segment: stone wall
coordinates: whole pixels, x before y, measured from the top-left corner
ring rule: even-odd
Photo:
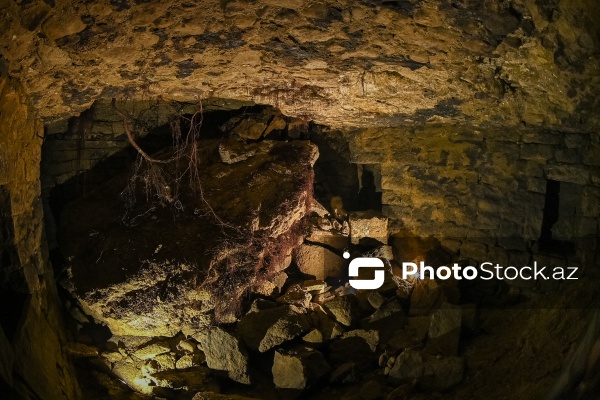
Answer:
[[[558,219],[552,226],[553,239],[578,242],[577,259],[589,266],[594,260],[599,229],[600,201],[600,136],[596,133],[576,133],[525,129],[491,129],[435,125],[416,128],[364,129],[349,133],[353,162],[360,164],[380,164],[382,173],[383,211],[391,220],[397,233],[419,236],[432,236],[445,239],[449,248],[460,251],[463,256],[477,260],[497,259],[497,262],[529,262],[529,251],[536,251],[542,231],[545,204],[547,200],[546,190],[549,180],[560,183]]]
[[[45,131],[47,135],[42,154],[43,188],[45,189],[68,182],[78,175],[95,167],[104,160],[111,157],[112,163],[101,167],[108,174],[122,171],[122,168],[130,163],[132,158],[130,154],[123,154],[125,149],[132,148],[126,136],[122,118],[112,109],[110,100],[100,100],[80,116],[48,124]],[[180,103],[157,101],[120,101],[115,104],[119,109],[131,116],[132,130],[136,137],[143,137],[160,126],[167,126],[174,115],[194,111],[192,106]]]
[[[9,398],[73,399],[77,397],[77,389],[71,364],[63,350],[65,339],[60,308],[51,266],[48,261],[45,239],[39,175],[43,126],[36,117],[27,98],[17,84],[6,76],[3,68],[0,80],[0,189],[1,196],[0,209],[2,234],[0,244],[0,294],[2,301],[0,312],[3,323],[0,332],[0,391]]]
[[[41,173],[42,193],[50,249],[56,247],[54,214],[58,213],[63,204],[93,191],[100,185],[129,167],[137,156],[126,136],[123,120],[112,108],[110,98],[96,102],[91,108],[76,117],[55,122],[45,126],[45,140],[42,149]],[[131,117],[132,133],[149,153],[172,143],[170,135],[169,124],[174,116],[187,113],[193,113],[198,109],[196,105],[156,100],[152,101],[139,100],[135,101],[118,101],[115,106]],[[51,192],[55,187],[60,187],[59,191]]]

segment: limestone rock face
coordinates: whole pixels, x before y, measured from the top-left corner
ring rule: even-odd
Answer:
[[[230,98],[259,103],[277,104],[286,115],[302,115],[329,125],[370,126],[429,120],[458,120],[482,123],[490,120],[490,110],[498,110],[494,121],[514,126],[521,121],[528,125],[577,125],[598,126],[598,118],[589,112],[597,108],[598,81],[595,77],[598,64],[597,26],[593,22],[600,12],[596,2],[551,2],[517,1],[508,5],[502,1],[448,3],[440,0],[380,3],[325,0],[317,3],[303,1],[282,3],[264,0],[250,3],[210,1],[169,5],[158,2],[95,2],[58,0],[53,2],[35,1],[9,3],[2,7],[2,27],[0,53],[7,59],[10,74],[21,79],[42,116],[49,118],[80,112],[98,98],[132,95],[188,100],[212,97]],[[254,136],[264,126],[246,132]]]
[[[221,321],[229,321],[235,312],[236,301],[252,287],[272,278],[287,266],[284,262],[297,244],[296,227],[310,204],[313,175],[312,166],[317,156],[316,148],[308,142],[262,142],[243,146],[235,141],[218,143],[203,140],[199,154],[203,195],[183,186],[174,205],[166,205],[152,199],[144,203],[148,194],[142,184],[136,186],[128,193],[138,200],[130,209],[125,208],[119,195],[129,184],[126,176],[115,179],[100,190],[66,207],[60,225],[61,248],[69,260],[70,275],[64,284],[81,303],[86,313],[107,324],[114,335],[171,336],[182,330],[188,335],[197,332],[208,320],[206,313],[214,309]],[[220,153],[228,147],[248,156],[235,161],[221,162]]]
[[[65,351],[67,335],[62,316],[63,312],[55,285],[52,266],[48,260],[42,203],[40,199],[40,166],[43,129],[21,85],[8,77],[5,67],[0,67],[0,258],[0,313],[2,321],[0,332],[0,379],[4,397],[25,398],[35,396],[41,398],[81,398],[75,376],[74,369]]]

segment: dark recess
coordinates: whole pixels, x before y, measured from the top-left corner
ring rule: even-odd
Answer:
[[[554,239],[552,235],[552,228],[559,219],[560,199],[560,182],[548,179],[546,187],[546,193],[541,234],[539,240],[539,249],[544,252],[562,255],[573,255],[575,251],[574,243],[567,241]]]
[[[0,186],[0,327],[8,339],[12,340],[16,332],[23,313],[24,308],[29,296],[26,284],[15,243],[10,194],[6,187]]]

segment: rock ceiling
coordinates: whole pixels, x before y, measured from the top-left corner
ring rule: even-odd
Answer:
[[[335,127],[388,126],[418,122],[457,122],[478,125],[490,123],[506,126],[530,125],[586,132],[598,128],[600,122],[594,112],[600,87],[598,45],[600,37],[596,23],[600,5],[594,0],[516,0],[510,1],[442,0],[352,1],[340,0],[158,1],[136,0],[75,1],[49,0],[0,1],[0,52],[11,75],[20,79],[43,120],[47,121],[77,114],[99,98],[161,98],[188,101],[216,97],[276,105],[289,115],[303,116]]]

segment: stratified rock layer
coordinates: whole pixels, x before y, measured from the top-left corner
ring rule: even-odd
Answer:
[[[305,214],[312,198],[313,164],[318,154],[315,145],[302,141],[286,143],[265,141],[248,145],[229,140],[220,143],[205,141],[200,143],[198,168],[203,192],[193,191],[182,185],[181,192],[169,206],[156,201],[144,201],[148,194],[140,184],[128,193],[139,200],[127,212],[119,195],[128,184],[128,176],[117,178],[99,190],[65,208],[61,222],[60,240],[71,273],[65,285],[81,303],[86,313],[107,324],[114,334],[146,336],[172,336],[181,331],[191,335],[209,321],[208,312],[214,309],[219,320],[224,321],[234,315],[239,298],[254,286],[258,286],[287,266],[285,262],[297,244],[297,225]],[[226,151],[247,154],[236,162],[223,162],[218,154]],[[167,164],[165,170],[171,173],[174,166]],[[181,179],[187,182],[187,174]]]
[[[215,0],[177,3],[120,1],[103,2],[31,0],[1,5],[0,53],[7,59],[10,73],[22,81],[41,115],[49,119],[80,112],[98,98],[138,95],[190,101],[200,98],[218,97],[279,106],[286,115],[302,115],[332,126],[389,126],[410,122],[459,120],[479,124],[491,121],[506,125],[570,126],[585,130],[598,126],[597,109],[598,75],[598,3],[591,1],[470,1],[450,2],[445,0],[405,1],[284,1],[224,2]]]

